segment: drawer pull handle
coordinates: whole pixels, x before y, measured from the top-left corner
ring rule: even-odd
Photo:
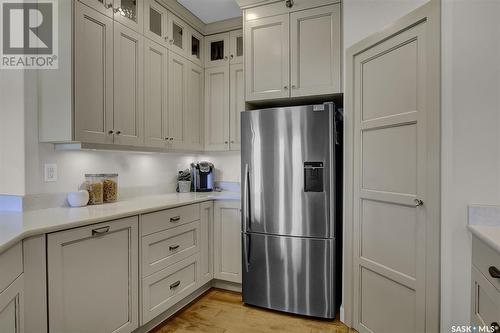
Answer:
[[[178,250],[177,249],[181,246],[179,245],[172,245],[174,246],[169,246],[169,250],[172,251]]]
[[[178,281],[175,282],[170,285],[170,289],[172,289],[177,288],[180,284],[181,283],[179,279]]]
[[[170,222],[176,222],[180,221],[180,216],[178,216],[170,218]]]
[[[109,232],[110,228],[111,227],[107,226],[105,227],[94,229],[92,231],[92,235],[93,237],[98,236],[100,236]]]
[[[498,279],[500,279],[500,270],[498,269],[494,266],[490,266],[489,269],[488,269],[491,276],[492,277]]]

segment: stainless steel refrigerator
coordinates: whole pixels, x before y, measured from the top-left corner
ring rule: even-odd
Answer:
[[[342,245],[342,115],[332,102],[326,104],[247,111],[241,114],[242,174],[242,245],[243,301],[248,304],[291,313],[326,318],[335,318],[341,297]]]

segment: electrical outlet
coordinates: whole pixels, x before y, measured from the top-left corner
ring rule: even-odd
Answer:
[[[55,164],[45,164],[45,182],[56,182],[57,180],[57,165]]]

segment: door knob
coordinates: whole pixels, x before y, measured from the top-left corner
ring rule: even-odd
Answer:
[[[424,205],[424,202],[422,200],[418,199],[414,199],[415,205],[415,207],[419,207]]]

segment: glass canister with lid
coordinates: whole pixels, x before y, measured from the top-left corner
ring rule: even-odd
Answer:
[[[103,201],[106,203],[116,202],[118,197],[118,174],[114,173],[116,174],[104,174],[102,175],[103,187]]]
[[[84,187],[89,193],[89,200],[88,205],[97,205],[103,203],[103,183],[102,174],[85,174],[85,180]]]

